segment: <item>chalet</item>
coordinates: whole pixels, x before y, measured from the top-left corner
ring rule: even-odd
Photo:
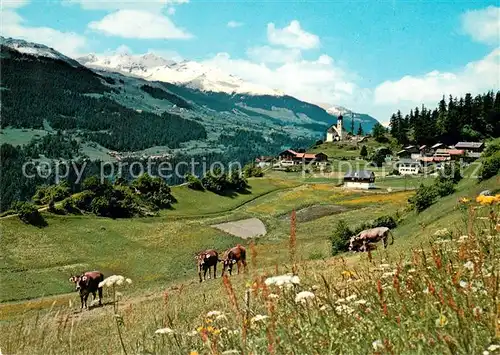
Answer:
[[[305,163],[306,164],[315,164],[319,165],[322,164],[326,164],[328,158],[326,154],[320,152],[316,154],[312,153],[300,153],[290,149],[281,152],[278,156],[278,163],[275,165],[284,166],[290,166],[297,165]]]
[[[343,185],[345,188],[364,189],[370,189],[375,188],[374,181],[375,183],[375,174],[371,171],[363,170],[352,172],[347,172],[344,176],[343,181]]]
[[[420,151],[418,147],[411,145],[405,147],[400,151],[395,154],[400,158],[405,158],[418,159],[418,158],[420,155]]]
[[[481,153],[484,149],[484,143],[482,142],[458,142],[454,147],[455,149],[464,150],[466,154],[467,157],[475,158],[479,158],[481,154]]]
[[[422,170],[422,163],[419,161],[411,159],[401,159],[395,163],[396,166],[398,170],[398,172],[402,175],[415,175],[419,174]]]

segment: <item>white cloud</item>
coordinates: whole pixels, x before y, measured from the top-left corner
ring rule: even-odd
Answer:
[[[491,6],[480,10],[471,10],[466,12],[462,17],[462,26],[465,32],[470,35],[473,39],[477,41],[495,45],[500,45],[500,7]]]
[[[73,32],[62,32],[49,27],[33,27],[25,26],[23,18],[15,12],[7,10],[4,10],[2,14],[2,35],[8,37],[23,39],[29,41],[46,45],[55,49],[68,56],[74,57],[80,55],[86,48],[88,43],[86,38],[83,36]]]
[[[79,4],[83,9],[88,10],[121,10],[125,9],[146,10],[160,10],[168,5],[176,5],[190,2],[187,0],[158,0],[136,1],[110,0],[64,0],[63,3],[68,5],[75,4]]]
[[[242,22],[232,21],[234,20],[227,22],[227,27],[231,28],[235,28],[243,26],[244,24]]]
[[[2,0],[1,3],[1,5],[3,9],[12,8],[17,8],[22,7],[29,3],[29,0]]]
[[[99,21],[89,22],[89,28],[103,33],[110,36],[117,36],[127,38],[154,39],[187,39],[192,37],[192,35],[179,28],[166,16],[145,11],[135,10],[122,10],[109,14]]]
[[[288,26],[282,29],[276,28],[275,23],[269,23],[267,26],[267,30],[268,40],[271,44],[280,45],[290,48],[310,49],[319,47],[320,43],[319,37],[311,33],[304,31],[301,27],[299,21],[293,20]]]
[[[352,81],[351,74],[343,70],[335,65],[333,59],[328,56],[324,55],[315,60],[299,60],[281,65],[276,68],[272,68],[263,63],[257,63],[244,59],[234,59],[227,53],[219,53],[215,57],[205,61],[204,64],[216,67],[239,77],[246,81],[282,91],[303,100],[311,102],[345,102],[356,91],[356,86]]]
[[[171,60],[176,62],[180,62],[184,60],[183,56],[177,52],[172,50],[156,49],[152,48],[154,49],[148,49],[148,52],[168,60]]]
[[[377,86],[374,91],[373,108],[378,112],[385,112],[383,119],[388,119],[390,113],[398,109],[406,111],[422,104],[427,106],[434,107],[443,95],[463,96],[467,93],[471,93],[476,94],[485,92],[489,90],[500,90],[500,48],[496,48],[492,52],[482,59],[474,62],[469,63],[461,69],[454,72],[442,72],[435,70],[420,76],[413,76],[409,75],[395,81],[386,81]]]
[[[267,46],[260,46],[252,47],[247,50],[247,54],[249,58],[256,62],[263,63],[282,63],[293,62],[301,58],[301,51],[298,49],[290,49],[276,48],[272,47],[265,45]]]

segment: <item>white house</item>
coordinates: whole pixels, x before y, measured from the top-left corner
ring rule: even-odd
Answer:
[[[401,175],[416,175],[420,173],[422,169],[422,164],[418,161],[411,159],[400,159],[400,160],[396,162],[396,164],[398,171]]]
[[[375,188],[375,175],[372,171],[360,170],[362,171],[349,172],[344,175],[343,184],[344,188],[365,189],[371,189]]]

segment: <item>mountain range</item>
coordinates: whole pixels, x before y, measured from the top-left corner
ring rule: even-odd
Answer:
[[[212,67],[193,61],[174,62],[150,53],[143,55],[133,55],[122,53],[106,56],[91,54],[74,60],[46,46],[21,40],[1,37],[2,87],[4,94],[2,127],[37,128],[51,127],[100,145],[107,150],[132,151],[149,149],[166,150],[172,153],[193,154],[222,153],[233,158],[249,158],[261,154],[274,154],[281,149],[291,147],[305,147],[318,139],[322,139],[328,126],[335,124],[339,113],[354,119],[356,130],[360,123],[365,133],[370,131],[378,121],[369,115],[355,113],[342,107],[318,105],[302,101],[279,91],[251,83]],[[145,138],[137,142],[131,139],[134,134]]]

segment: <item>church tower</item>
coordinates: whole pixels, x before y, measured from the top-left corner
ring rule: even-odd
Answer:
[[[344,137],[343,136],[343,116],[341,115],[339,115],[337,119],[337,130],[338,136],[340,141],[342,141]]]

